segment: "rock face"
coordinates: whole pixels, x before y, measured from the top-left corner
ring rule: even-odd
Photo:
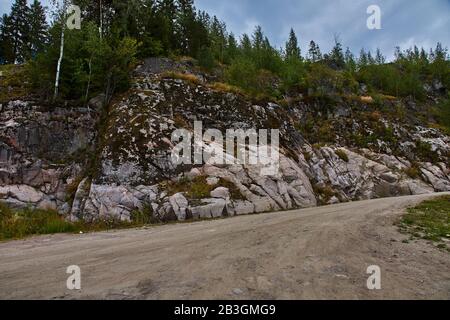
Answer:
[[[84,109],[76,109],[57,107],[50,109],[32,101],[12,101],[0,107],[0,200],[16,207],[24,207],[28,206],[46,209],[58,209],[65,213],[70,209],[66,203],[67,188],[80,173],[84,161],[73,161],[83,152],[85,156],[89,151],[96,136],[95,126],[97,119],[97,115]]]
[[[0,107],[0,200],[16,207],[34,207],[58,210],[72,220],[131,220],[135,212],[144,212],[161,221],[217,218],[299,208],[357,200],[450,190],[449,147],[450,138],[437,130],[381,119],[374,125],[388,138],[373,139],[372,124],[355,116],[355,107],[343,103],[326,112],[317,110],[317,114],[345,130],[337,130],[332,143],[312,145],[302,132],[302,124],[315,107],[301,103],[282,107],[275,103],[251,101],[240,95],[215,89],[207,85],[160,77],[159,73],[173,67],[181,70],[186,68],[166,60],[162,68],[153,60],[138,68],[136,81],[132,90],[109,108],[105,129],[99,134],[96,129],[102,98],[92,99],[89,109],[64,107],[45,108],[34,102],[14,101]],[[216,164],[206,162],[202,164],[175,166],[170,158],[174,145],[170,137],[175,129],[183,129],[192,133],[194,121],[201,121],[207,129],[227,130],[280,129],[280,153],[277,170],[269,175],[261,174],[265,166],[241,164],[232,155],[228,154],[235,164]],[[371,137],[367,146],[356,145],[348,136],[351,132],[357,141],[365,134]],[[417,147],[425,144],[430,148],[420,154]],[[205,141],[207,147],[213,146],[212,141]],[[359,106],[362,111],[368,106]]]

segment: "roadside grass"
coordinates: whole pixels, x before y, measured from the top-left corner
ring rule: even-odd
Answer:
[[[437,244],[440,249],[444,249],[450,252],[450,196],[443,196],[438,198],[426,201],[413,208],[408,208],[408,213],[403,216],[398,225],[401,232],[407,234],[411,234],[412,239],[425,239]]]
[[[42,235],[62,233],[72,233],[105,231],[115,229],[121,229],[139,227],[145,225],[140,221],[129,222],[113,221],[101,221],[89,223],[87,222],[70,222],[65,220],[58,212],[51,210],[33,209],[29,208],[20,210],[15,210],[0,202],[0,241],[16,239],[20,239],[34,235]]]

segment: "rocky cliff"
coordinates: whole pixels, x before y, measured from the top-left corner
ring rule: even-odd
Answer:
[[[28,99],[10,101],[0,106],[0,200],[16,207],[27,206],[56,209],[71,219],[109,219],[132,220],[137,215],[144,215],[151,221],[163,221],[212,218],[249,214],[384,197],[450,191],[450,138],[437,129],[430,128],[417,114],[425,107],[410,101],[400,101],[390,96],[378,102],[369,97],[300,97],[276,101],[251,98],[228,86],[215,83],[206,75],[189,73],[188,67],[165,60],[150,59],[136,70],[132,89],[116,97],[109,107],[103,109],[95,98],[87,108],[76,108],[69,105],[47,105]],[[170,136],[175,129],[193,130],[194,121],[201,121],[205,127],[219,130],[260,128],[280,130],[280,157],[278,174],[269,176],[261,175],[259,165],[195,165],[173,166],[171,152],[174,146]]]

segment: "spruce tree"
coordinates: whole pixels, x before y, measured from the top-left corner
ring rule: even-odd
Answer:
[[[48,26],[46,20],[45,10],[39,0],[34,0],[30,8],[29,21],[29,49],[32,57],[35,57],[37,53],[41,51],[45,45],[48,39]]]
[[[217,17],[214,16],[211,24],[210,31],[210,36],[209,34],[212,50],[212,51],[216,59],[223,63],[224,61],[225,50],[227,45],[226,30],[226,26],[223,22],[219,21]]]
[[[366,53],[364,48],[362,49],[361,49],[359,58],[358,63],[358,67],[361,68],[366,67],[369,63],[369,61],[367,53]]]
[[[335,36],[335,44],[331,52],[329,57],[331,65],[329,66],[335,69],[341,70],[344,69],[345,65],[345,60],[341,42],[337,36]]]
[[[178,42],[179,48],[182,54],[192,54],[194,50],[191,45],[193,38],[192,32],[195,22],[195,12],[193,0],[177,0],[177,11],[176,22],[175,26],[176,38]]]
[[[226,54],[226,63],[231,63],[237,56],[239,51],[238,44],[235,37],[233,33],[230,33],[228,37],[227,43]]]
[[[264,34],[261,26],[257,26],[252,36],[252,41],[253,49],[258,52],[258,51],[262,49],[264,40]]]
[[[355,72],[356,70],[356,63],[355,58],[349,47],[347,47],[345,54],[345,61],[346,69],[351,72]]]
[[[291,29],[288,42],[286,44],[285,54],[286,56],[286,60],[295,59],[301,59],[301,53],[300,49],[298,45],[298,40],[296,35],[293,29]]]
[[[247,56],[247,57],[251,55],[252,51],[252,44],[250,38],[247,34],[243,34],[241,39],[240,46],[241,52],[242,50],[243,55]]]
[[[1,54],[0,63],[3,64],[9,64],[14,63],[15,57],[13,46],[13,27],[11,17],[6,14],[5,13],[1,19],[0,26],[0,50]]]
[[[30,34],[29,17],[29,9],[27,5],[27,0],[15,0],[12,6],[11,10],[10,21],[13,27],[11,41],[14,54],[14,63],[22,63],[28,58],[30,54],[29,49],[29,38]]]
[[[385,63],[386,61],[386,59],[381,52],[381,51],[378,47],[376,51],[375,62],[376,64],[381,65]]]

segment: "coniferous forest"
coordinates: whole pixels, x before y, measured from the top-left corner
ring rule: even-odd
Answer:
[[[34,0],[29,7],[26,0],[15,0],[9,14],[5,14],[0,20],[0,63],[5,64],[25,64],[31,87],[43,97],[85,101],[91,97],[102,92],[109,98],[116,92],[126,90],[129,84],[129,72],[141,58],[163,56],[177,59],[191,57],[200,69],[217,75],[221,81],[237,87],[251,94],[262,94],[277,98],[295,95],[299,93],[318,94],[350,94],[356,92],[362,83],[372,93],[422,100],[426,98],[425,83],[439,83],[449,88],[448,50],[439,43],[430,51],[417,47],[396,49],[395,60],[388,63],[381,51],[372,52],[362,49],[357,55],[344,46],[337,35],[331,52],[323,52],[313,40],[307,40],[305,34],[298,37],[292,29],[284,48],[275,48],[265,34],[261,27],[257,26],[252,34],[235,35],[227,30],[226,23],[203,11],[197,11],[192,0],[74,0],[73,3],[81,8],[82,22],[80,30],[69,30],[66,26],[68,1],[55,1],[54,10],[44,8],[39,0]],[[309,42],[309,52],[301,52],[299,42]]]

